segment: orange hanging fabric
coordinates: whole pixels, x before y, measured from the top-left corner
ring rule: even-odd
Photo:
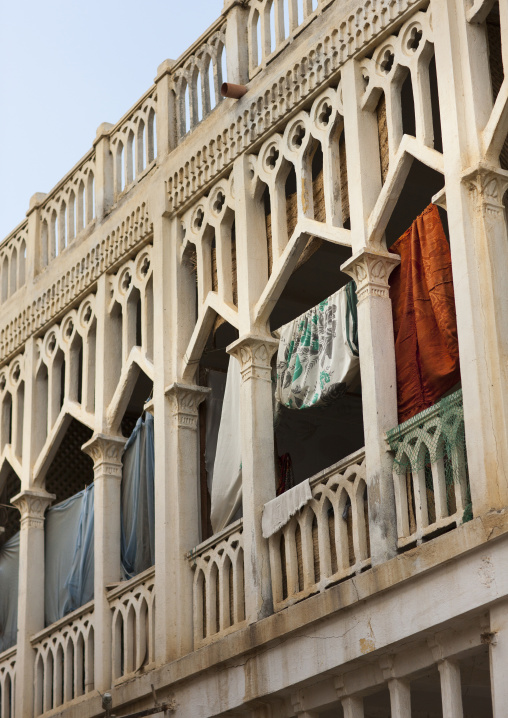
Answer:
[[[399,424],[433,405],[460,380],[456,317],[450,252],[437,207],[431,203],[389,250],[401,256],[401,264],[393,271],[390,289],[392,304],[394,327]]]

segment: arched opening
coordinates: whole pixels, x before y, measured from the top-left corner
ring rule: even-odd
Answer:
[[[95,215],[95,189],[94,174],[90,169],[87,176],[86,208],[86,224],[90,223],[93,219]]]
[[[48,431],[48,370],[45,364],[42,362],[36,376],[35,403],[38,419],[35,426],[34,432],[34,436],[36,452],[39,453],[44,445]]]
[[[43,219],[41,227],[41,266],[43,267],[47,266],[48,262],[49,238],[48,224],[46,219]]]
[[[7,256],[5,256],[2,265],[2,302],[6,301],[9,295],[9,262]]]
[[[139,370],[138,376],[132,390],[124,413],[120,423],[120,427],[123,435],[127,438],[131,435],[137,421],[144,411],[144,406],[152,394],[153,388],[153,382],[143,371]]]
[[[76,200],[75,195],[72,190],[69,197],[68,214],[68,238],[69,242],[75,238],[76,234]]]
[[[25,284],[25,278],[26,256],[26,245],[24,241],[22,241],[19,248],[19,257],[18,280],[18,286],[21,287]]]
[[[129,186],[133,181],[135,176],[134,159],[134,133],[130,129],[127,140],[126,171],[126,186]]]
[[[150,109],[148,116],[147,146],[147,163],[150,164],[154,159],[157,155],[156,146],[156,138],[155,113],[153,109]]]
[[[13,416],[12,409],[12,395],[7,391],[3,398],[2,403],[1,426],[1,446],[0,448],[2,451],[5,445],[11,444],[12,440],[12,420]]]
[[[60,440],[58,448],[45,476],[45,490],[56,495],[55,504],[62,502],[78,493],[93,482],[94,475],[92,459],[82,451],[82,446],[91,439],[93,431],[75,419],[71,418],[66,430]]]
[[[137,131],[136,154],[136,176],[142,173],[145,167],[145,123],[141,118],[138,123]]]
[[[10,261],[10,270],[9,293],[10,296],[17,291],[17,263],[17,251],[14,246],[11,256]]]
[[[10,503],[11,499],[21,492],[21,482],[14,470],[6,462],[0,474],[0,525],[5,530],[0,533],[0,548],[16,534],[20,529],[20,511]]]
[[[78,190],[77,203],[76,224],[77,232],[78,233],[84,228],[85,224],[85,183],[81,180],[79,184]]]
[[[116,188],[116,193],[119,194],[123,191],[125,185],[124,172],[124,149],[122,141],[118,141],[116,153],[116,165],[115,170]]]

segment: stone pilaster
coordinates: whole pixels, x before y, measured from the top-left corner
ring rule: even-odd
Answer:
[[[18,608],[18,633],[16,667],[17,674],[15,703],[16,707],[16,718],[31,718],[33,714],[33,681],[35,653],[29,639],[44,627],[44,516],[47,508],[56,497],[41,489],[23,490],[10,501],[21,513],[19,560]]]
[[[96,155],[95,198],[96,217],[99,222],[107,215],[114,201],[113,172],[113,158],[110,148],[109,133],[113,126],[112,124],[105,122],[99,126],[94,143]]]
[[[225,0],[223,12],[223,16],[227,14],[226,39],[227,82],[237,84],[247,84],[249,77],[248,36],[248,20],[249,8],[245,5],[237,0]],[[224,83],[226,78],[223,78]]]
[[[368,496],[371,553],[373,563],[381,563],[395,555],[397,538],[393,480],[392,474],[393,458],[387,451],[385,440],[386,431],[398,425],[395,357],[391,301],[389,295],[389,276],[401,259],[395,254],[362,250],[340,267],[356,281],[358,300],[358,331],[362,387],[362,398]]]
[[[46,197],[46,193],[35,193],[30,199],[29,208],[27,212],[28,224],[28,242],[25,269],[25,281],[27,285],[31,283],[34,278],[48,261],[48,257],[44,256],[41,239],[41,217],[40,206]],[[46,255],[47,255],[48,248],[46,246]]]
[[[270,614],[273,610],[269,563],[268,542],[262,537],[261,518],[264,504],[275,497],[272,385],[271,380],[271,359],[279,343],[270,337],[246,335],[229,346],[226,350],[239,361],[242,378],[240,398],[241,416],[242,476],[243,526],[245,565],[244,571],[247,621],[252,623]]]
[[[81,449],[91,457],[94,463],[94,664],[95,686],[98,690],[103,691],[111,688],[112,672],[112,616],[106,592],[106,585],[120,581],[120,537],[121,533],[120,516],[120,488],[122,473],[122,454],[126,438],[97,433]]]
[[[158,66],[155,82],[157,87],[157,121],[156,125],[157,139],[157,155],[159,160],[165,157],[176,145],[177,139],[175,97],[171,88],[172,84],[171,73],[171,69],[174,64],[174,60],[167,59]]]
[[[490,677],[493,712],[493,718],[502,718],[505,713],[508,702],[508,682],[506,678],[506,668],[508,664],[508,605],[505,601],[494,605],[490,610],[490,632],[484,637],[489,644],[490,666]]]
[[[167,457],[165,485],[159,487],[157,495],[156,523],[160,528],[156,535],[156,571],[159,630],[156,637],[156,660],[161,663],[181,656],[193,650],[192,600],[193,594],[193,572],[185,554],[200,543],[199,471],[198,458],[199,454],[198,417],[199,406],[209,393],[209,389],[199,386],[174,382],[165,389],[166,400],[164,419],[167,423],[166,444]],[[164,556],[164,566],[159,558]]]

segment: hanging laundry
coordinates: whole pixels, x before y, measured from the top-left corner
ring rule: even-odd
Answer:
[[[240,398],[241,376],[239,361],[231,355],[229,362],[216,450],[211,489],[211,522],[214,533],[219,532],[238,517],[239,518],[242,505],[242,470],[240,420]]]
[[[0,653],[15,645],[17,640],[18,583],[19,565],[19,553],[20,535],[17,531],[0,549]]]
[[[299,511],[312,499],[312,492],[309,479],[306,480],[268,502],[264,505],[262,519],[262,534],[264,538],[268,538],[279,531]]]
[[[302,409],[318,405],[328,405],[344,394],[347,389],[359,376],[359,367],[356,310],[356,288],[353,281],[328,298],[296,319],[280,328],[280,340],[277,358],[277,374],[276,397],[277,407],[281,405],[293,409]]]
[[[401,264],[392,274],[390,290],[394,327],[399,424],[425,409],[433,405],[460,380],[458,342],[450,249],[446,238],[437,207],[431,203],[389,250],[401,256]]]
[[[121,566],[123,579],[130,579],[153,565],[155,561],[154,478],[154,420],[152,414],[147,414],[145,420],[139,418],[132,433],[127,442],[124,450],[121,491]]]

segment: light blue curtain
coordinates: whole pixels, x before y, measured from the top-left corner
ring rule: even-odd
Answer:
[[[19,568],[19,546],[20,536],[19,531],[0,548],[0,653],[16,644],[17,640],[18,578]]]
[[[124,579],[131,578],[154,564],[155,560],[154,542],[154,439],[153,416],[147,413],[145,420],[139,419],[126,445],[123,457],[123,468],[121,494],[121,554],[122,574]]]
[[[93,543],[94,531],[94,484],[61,503],[47,510],[45,524],[45,625],[50,625],[72,611],[91,600],[93,595],[94,551]]]

